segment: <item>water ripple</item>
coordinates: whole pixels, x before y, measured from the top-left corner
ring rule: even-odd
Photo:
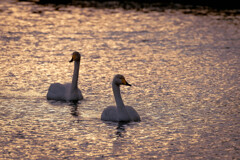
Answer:
[[[1,44],[0,63],[1,72],[0,81],[1,88],[0,93],[0,157],[4,159],[12,159],[16,158],[27,159],[138,159],[236,159],[240,158],[239,147],[240,110],[239,69],[240,62],[239,53],[240,36],[239,27],[240,21],[239,16],[230,16],[228,20],[222,15],[213,15],[197,16],[193,14],[185,14],[177,10],[166,10],[162,12],[139,12],[134,10],[81,8],[70,6],[61,7],[57,9],[52,6],[43,6],[28,2],[19,2],[5,1],[0,3],[0,40]],[[106,106],[115,105],[111,88],[111,80],[116,73],[123,73],[132,87],[121,87],[123,99],[126,105],[133,106],[141,116],[142,121],[138,123],[133,122],[128,124],[106,123],[100,120],[101,113]],[[51,83],[62,83],[71,82],[73,67],[69,62],[72,51],[79,51],[83,54],[80,69],[79,85],[85,99],[77,103],[66,103],[46,100],[47,89]]]

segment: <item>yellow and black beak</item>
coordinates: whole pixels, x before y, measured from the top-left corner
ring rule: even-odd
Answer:
[[[133,86],[127,82],[126,83],[125,85],[129,86]]]
[[[77,60],[77,56],[75,52],[74,52],[72,56],[72,59],[68,62],[72,62]]]
[[[122,79],[122,84],[124,85],[131,86],[131,84],[130,84],[124,79]]]
[[[73,56],[72,59],[68,62],[73,62]]]

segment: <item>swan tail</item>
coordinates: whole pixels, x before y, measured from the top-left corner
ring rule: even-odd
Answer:
[[[82,100],[83,98],[83,97],[82,93],[80,89],[78,89],[78,96],[79,96],[78,100]]]

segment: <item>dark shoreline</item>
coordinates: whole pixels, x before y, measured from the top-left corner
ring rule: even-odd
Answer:
[[[190,13],[202,15],[208,14],[210,12],[217,12],[224,13],[228,15],[239,15],[240,13],[240,5],[238,5],[237,1],[232,0],[226,1],[220,1],[216,2],[216,1],[203,0],[199,1],[193,0],[131,0],[127,1],[127,0],[122,1],[98,0],[91,1],[84,0],[17,0],[20,1],[27,1],[42,5],[48,5],[50,4],[59,6],[64,5],[73,5],[78,6],[83,8],[87,7],[102,8],[107,8],[111,9],[122,8],[127,10],[134,9],[140,11],[163,11],[167,9],[174,9],[178,10],[182,9],[189,10],[185,13]],[[202,12],[198,12],[198,10],[207,10],[207,12],[206,13]]]

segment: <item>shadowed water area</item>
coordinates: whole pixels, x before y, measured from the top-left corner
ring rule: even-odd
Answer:
[[[151,11],[145,12],[135,10],[83,8],[76,6],[61,6],[57,8],[52,5],[39,5],[29,2],[17,2],[9,0],[0,2],[0,105],[0,159],[132,159],[240,159],[240,28],[240,16],[209,13],[203,16],[192,14],[184,14],[186,10],[167,9],[162,12]],[[115,104],[111,86],[112,77],[118,73],[123,74],[132,87],[121,86],[121,92],[125,104],[134,107],[142,118],[141,122],[122,123],[104,122],[100,120],[101,113],[105,107]],[[72,51],[79,51],[82,55],[78,85],[85,99],[77,103],[46,101],[46,95],[50,84],[72,82],[73,64],[69,63]]]

